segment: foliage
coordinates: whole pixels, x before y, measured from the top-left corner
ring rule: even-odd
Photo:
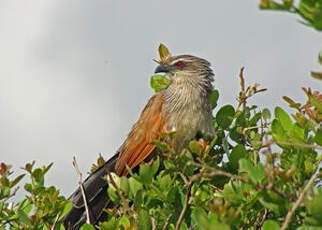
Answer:
[[[292,0],[284,0],[280,1],[268,0],[261,0],[260,7],[261,9],[276,10],[286,11],[292,13],[299,15],[302,19],[302,23],[303,23],[316,29],[317,30],[322,30],[322,1],[320,0],[302,0],[298,1],[297,5],[295,5],[296,1]]]
[[[187,149],[180,153],[176,153],[169,142],[155,141],[159,148],[164,150],[163,157],[154,162],[151,167],[143,164],[137,174],[131,173],[131,178],[117,177],[114,173],[108,180],[110,184],[108,191],[110,198],[122,208],[105,210],[112,215],[109,221],[100,224],[100,229],[130,229],[134,228],[145,229],[278,229],[306,229],[310,228],[315,229],[322,228],[321,216],[322,210],[322,188],[318,185],[322,178],[322,171],[319,165],[322,159],[317,150],[321,150],[322,134],[321,123],[322,107],[322,95],[309,89],[305,89],[308,99],[304,105],[295,102],[286,96],[287,101],[292,108],[296,108],[297,112],[291,116],[279,107],[275,108],[273,117],[268,109],[260,109],[256,106],[247,104],[247,100],[264,89],[258,89],[258,84],[245,89],[242,71],[240,75],[242,88],[239,97],[239,104],[236,109],[231,105],[225,105],[218,109],[214,117],[214,124],[217,135],[211,143],[206,143],[202,141],[192,141]],[[218,99],[218,93],[215,89],[213,97]],[[164,169],[160,169],[160,165],[164,165]],[[162,86],[156,86],[156,91]]]
[[[242,70],[240,74],[241,87],[236,108],[231,105],[225,105],[216,110],[218,91],[214,90],[211,96],[212,105],[216,111],[214,118],[214,126],[216,130],[216,136],[209,144],[202,140],[190,141],[189,148],[179,153],[175,152],[170,141],[155,141],[156,145],[165,152],[150,166],[143,164],[137,173],[130,172],[131,177],[117,177],[114,173],[105,179],[109,184],[108,195],[116,205],[113,209],[104,210],[110,214],[110,219],[96,227],[106,230],[111,229],[253,229],[315,229],[322,228],[321,216],[322,210],[322,190],[321,186],[322,171],[319,167],[322,157],[318,153],[322,143],[322,95],[310,89],[303,89],[307,97],[306,103],[302,105],[287,97],[283,97],[296,112],[290,115],[279,107],[275,108],[273,117],[268,109],[260,109],[254,105],[248,105],[248,99],[263,91],[257,84],[246,88]],[[52,186],[48,187],[44,186],[44,176],[51,166],[34,169],[34,162],[23,167],[31,180],[23,186],[28,193],[25,199],[16,204],[8,201],[15,194],[19,181],[24,177],[24,173],[11,179],[10,167],[1,163],[0,206],[0,229],[63,229],[59,221],[68,211],[72,204],[59,194],[59,190]],[[159,91],[165,83],[158,78],[152,77],[154,89]],[[85,224],[81,230],[95,229],[91,224]],[[164,134],[171,139],[174,134]],[[103,164],[100,156],[97,164]]]
[[[300,16],[302,20],[301,23],[313,28],[318,31],[322,31],[322,0],[301,0],[297,1],[293,0],[282,0],[278,1],[272,0],[261,0],[260,4],[260,8],[264,10],[277,10],[292,13]],[[322,80],[322,72],[311,71],[311,77]],[[321,65],[322,63],[322,49],[318,56],[318,60]]]
[[[112,173],[105,178],[110,187],[107,192],[116,207],[105,210],[110,216],[109,220],[94,227],[102,230],[117,229],[182,229],[210,230],[215,229],[262,229],[266,230],[291,229],[307,230],[312,229],[322,229],[322,189],[321,185],[322,173],[321,165],[322,135],[322,94],[309,88],[302,88],[308,99],[303,105],[286,96],[282,97],[296,113],[289,114],[277,105],[272,114],[269,109],[248,104],[248,99],[267,89],[260,89],[258,84],[246,87],[242,68],[239,75],[241,88],[237,106],[227,105],[217,108],[217,103],[219,96],[218,90],[214,89],[210,99],[214,111],[213,124],[216,130],[216,136],[210,143],[201,139],[191,141],[188,148],[179,153],[175,152],[171,142],[176,133],[164,133],[164,139],[154,142],[164,153],[150,165],[142,164],[136,174],[130,170],[130,177],[119,177]],[[2,162],[0,166],[0,229],[64,229],[59,220],[71,209],[71,202],[66,200],[54,186],[45,186],[45,175],[53,164],[36,169],[33,162],[25,165],[23,174],[13,177],[10,166]],[[279,3],[269,0],[261,0],[261,9],[276,9],[299,14],[308,25],[321,31],[321,0],[300,0],[299,7],[295,7],[292,0],[284,0]],[[151,76],[151,86],[156,92],[169,85],[169,80],[161,75]],[[21,202],[11,202],[26,173],[29,179],[23,186],[27,194]],[[171,54],[166,47],[162,44],[159,48],[160,64]],[[105,162],[100,156],[97,165],[93,165],[92,172]],[[80,229],[85,230],[96,229],[90,224],[86,224]],[[319,80],[321,73],[312,73]]]
[[[27,163],[23,169],[25,173],[21,174],[14,178],[12,178],[12,173],[10,170],[11,166],[1,163],[0,168],[0,173],[1,177],[0,182],[0,229],[52,229],[54,230],[63,229],[62,225],[57,222],[68,212],[71,207],[71,202],[66,200],[63,196],[59,195],[59,191],[53,186],[45,186],[45,182],[44,177],[53,164],[39,168],[34,168],[34,162],[31,163]],[[26,174],[29,176],[29,180],[24,184],[24,188],[27,194],[23,200],[17,203],[10,201],[12,197],[14,197],[19,188],[17,185]]]

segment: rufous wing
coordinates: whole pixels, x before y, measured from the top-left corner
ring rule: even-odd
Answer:
[[[158,139],[160,134],[164,129],[166,125],[166,117],[162,114],[164,114],[165,101],[162,92],[158,92],[149,101],[145,107],[139,119],[132,128],[127,138],[119,150],[120,154],[117,162],[115,168],[116,174],[120,176],[124,176],[128,174],[126,167],[127,164],[132,170],[151,154],[156,147],[153,143],[153,140]]]

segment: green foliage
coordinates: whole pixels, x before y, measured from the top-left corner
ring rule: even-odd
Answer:
[[[321,182],[322,172],[319,165],[322,159],[316,150],[321,149],[321,114],[322,96],[317,92],[312,93],[310,89],[304,89],[308,99],[304,105],[287,100],[291,108],[296,108],[297,112],[290,115],[279,107],[275,107],[273,119],[268,109],[260,110],[257,106],[247,105],[247,99],[264,90],[257,90],[257,84],[251,87],[245,87],[245,81],[241,73],[241,91],[237,108],[230,105],[225,105],[217,109],[214,118],[214,125],[217,135],[210,143],[206,144],[202,141],[194,140],[190,142],[189,148],[180,153],[176,153],[169,142],[155,141],[156,145],[164,151],[163,156],[159,158],[150,166],[146,164],[141,165],[137,174],[131,173],[131,177],[118,177],[112,174],[116,187],[108,180],[109,186],[108,192],[111,199],[118,205],[112,210],[106,210],[112,214],[109,220],[99,225],[101,229],[212,229],[286,229],[309,229],[322,228],[321,218],[322,208],[322,189],[317,185]],[[214,102],[217,103],[218,97],[216,90]],[[296,121],[300,113],[302,119]],[[289,210],[295,207],[294,212]]]
[[[180,153],[176,153],[171,144],[171,139],[176,134],[170,134],[168,142],[162,141],[153,141],[164,153],[154,161],[152,165],[142,164],[136,174],[130,170],[130,177],[119,177],[113,173],[107,180],[109,187],[107,193],[116,206],[105,211],[110,214],[109,220],[95,226],[102,230],[123,229],[194,229],[198,230],[211,229],[284,229],[315,229],[322,228],[322,190],[320,186],[322,177],[320,165],[322,157],[318,154],[322,141],[322,95],[318,92],[303,88],[308,100],[303,104],[295,102],[287,96],[283,99],[297,112],[290,114],[276,106],[272,117],[270,110],[247,104],[249,98],[264,90],[257,90],[257,84],[245,88],[245,81],[241,70],[241,90],[237,107],[225,105],[220,108],[215,108],[219,95],[217,90],[211,95],[215,111],[213,121],[217,136],[209,142],[202,140],[192,140],[188,148]],[[10,167],[2,162],[0,170],[0,229],[64,229],[59,220],[71,209],[71,203],[61,196],[54,186],[45,186],[45,175],[53,164],[40,168],[35,168],[33,163],[26,164],[24,170],[30,179],[23,186],[28,195],[18,203],[10,202],[24,174],[11,178]],[[80,229],[85,230],[96,229],[91,224],[86,224]],[[103,164],[104,160],[100,156],[93,170]],[[159,89],[158,84],[154,89]]]
[[[160,91],[164,88],[168,86],[169,82],[169,79],[162,75],[153,75],[151,78],[150,83],[151,87],[155,92],[159,92]]]
[[[216,137],[208,142],[204,140],[192,140],[186,150],[176,153],[171,144],[171,139],[176,133],[166,134],[170,141],[155,140],[154,144],[164,153],[151,164],[142,164],[136,174],[128,168],[130,177],[119,177],[113,173],[106,179],[109,186],[107,193],[116,206],[105,211],[110,215],[108,220],[95,226],[84,224],[80,230],[92,230],[96,228],[103,230],[126,229],[138,229],[142,230],[155,229],[207,230],[226,229],[262,229],[266,230],[291,229],[305,230],[312,229],[322,229],[322,190],[321,186],[322,172],[321,166],[322,134],[322,93],[303,88],[308,100],[303,105],[286,96],[282,98],[297,112],[290,114],[277,106],[272,114],[269,109],[247,104],[249,98],[267,89],[258,89],[258,84],[246,87],[242,68],[239,76],[241,88],[237,106],[227,105],[217,108],[219,93],[214,89],[210,97],[212,107],[214,111],[213,124],[216,131]],[[45,175],[53,164],[36,169],[33,162],[25,165],[24,169],[25,173],[12,178],[10,167],[4,163],[0,163],[0,230],[9,229],[22,229],[63,230],[60,220],[68,213],[72,204],[63,197],[55,187],[45,185]],[[312,27],[321,30],[321,0],[301,0],[297,9],[291,0],[284,0],[280,3],[270,0],[261,0],[261,9],[275,9],[297,13]],[[161,75],[151,76],[151,86],[157,93],[169,84],[169,80]],[[12,201],[25,174],[29,176],[23,186],[27,194],[20,202]],[[161,63],[171,55],[169,51],[162,43],[159,48]],[[92,166],[92,172],[104,164],[103,158],[99,157],[97,164]],[[321,79],[320,73],[314,73],[314,78]]]
[[[297,3],[297,7],[295,4],[296,2],[293,0],[283,0],[278,2],[273,0],[261,0],[260,7],[262,9],[288,11],[286,12],[294,13],[298,15],[304,20],[303,23],[314,28],[318,30],[322,30],[322,1],[320,0],[301,0]]]
[[[300,16],[302,20],[301,23],[308,26],[313,28],[319,31],[322,31],[322,0],[301,0],[297,1],[293,0],[282,0],[278,1],[274,0],[260,0],[260,8],[264,10],[277,10],[292,13]],[[321,80],[322,78],[322,72],[311,71],[311,77]],[[319,63],[322,64],[322,49],[319,54],[318,59]]]
[[[14,178],[11,178],[10,166],[3,163],[1,163],[0,172],[1,177],[0,182],[0,229],[63,229],[63,226],[58,222],[62,217],[67,214],[71,207],[71,202],[66,200],[63,196],[59,195],[59,191],[53,186],[46,187],[44,177],[53,164],[39,168],[34,168],[34,162],[25,165],[24,169],[29,177],[29,181],[24,184],[24,188],[27,193],[26,197],[22,201],[18,202],[11,201],[19,188],[17,185],[26,174],[21,174]]]

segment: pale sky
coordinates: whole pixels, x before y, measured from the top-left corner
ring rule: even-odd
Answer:
[[[211,62],[215,73],[215,86],[220,92],[219,106],[226,104],[236,104],[236,97],[239,91],[238,73],[241,66],[245,66],[245,76],[248,84],[258,83],[269,90],[250,102],[262,107],[287,106],[281,97],[286,95],[304,103],[305,97],[300,88],[304,86],[322,91],[321,82],[310,77],[309,71],[322,69],[317,63],[317,58],[322,42],[322,34],[299,23],[299,18],[290,14],[258,10],[258,0],[192,1],[185,0],[139,1],[93,0],[89,1],[43,0],[0,0],[0,160],[13,165],[16,171],[23,172],[18,168],[35,159],[38,166],[55,162],[46,179],[47,184],[60,188],[63,194],[68,195],[77,187],[77,176],[72,166],[72,156],[76,156],[80,168],[85,174],[101,152],[105,158],[110,157],[121,144],[149,98],[153,93],[149,86],[149,79],[157,65],[151,60],[158,57],[157,49],[160,41],[168,46],[172,54],[190,54],[202,57]]]

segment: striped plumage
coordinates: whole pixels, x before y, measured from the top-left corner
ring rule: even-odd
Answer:
[[[173,131],[177,132],[174,142],[175,147],[178,152],[185,148],[189,142],[197,137],[204,137],[210,140],[214,135],[214,130],[212,122],[212,116],[210,100],[210,95],[212,90],[213,74],[208,61],[191,55],[181,55],[179,56],[170,56],[157,67],[155,73],[164,72],[170,77],[170,84],[166,88],[152,96],[142,113],[139,119],[134,125],[123,144],[117,153],[106,164],[110,171],[116,172],[118,176],[126,176],[127,172],[126,165],[134,169],[142,162],[152,158],[160,152],[153,143],[153,140],[158,139],[161,132]],[[102,210],[113,205],[108,198],[106,191],[108,185],[102,179],[105,174],[104,168],[101,168],[87,179],[84,184],[90,201],[89,204],[92,213],[92,217],[97,221],[104,220],[106,217]],[[69,213],[64,219],[65,226],[69,229],[78,229],[86,220],[86,216],[82,199],[79,189],[70,197],[75,205]]]

